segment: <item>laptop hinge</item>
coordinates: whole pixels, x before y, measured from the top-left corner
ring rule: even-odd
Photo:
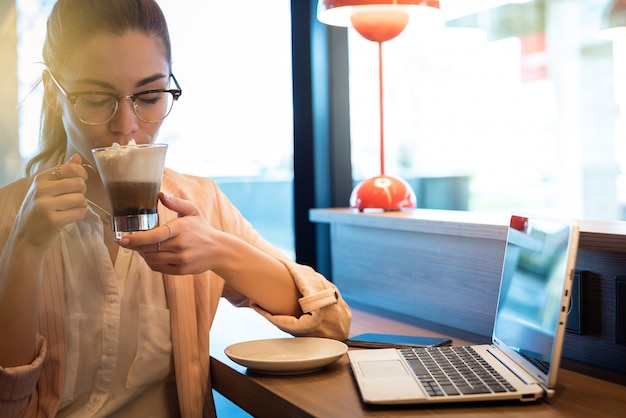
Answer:
[[[511,361],[508,357],[504,358],[502,354],[498,353],[490,347],[487,351],[492,355],[502,364],[510,371],[518,377],[523,382],[528,385],[537,382],[532,382],[525,376],[521,374],[510,366],[509,363]]]

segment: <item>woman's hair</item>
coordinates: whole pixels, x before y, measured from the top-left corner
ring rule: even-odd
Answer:
[[[104,33],[122,35],[129,31],[137,31],[160,39],[164,56],[171,67],[171,47],[167,25],[164,15],[155,0],[57,0],[47,21],[47,32],[43,48],[43,62],[53,74],[61,74],[74,54],[83,44],[99,34]],[[58,163],[63,161],[67,143],[67,135],[60,116],[43,101],[42,107],[40,139],[40,152],[29,161],[26,167],[27,176],[31,174],[41,165],[56,154],[60,157]]]

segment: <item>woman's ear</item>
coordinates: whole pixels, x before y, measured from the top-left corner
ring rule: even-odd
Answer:
[[[57,88],[53,81],[51,80],[50,75],[48,70],[44,70],[42,74],[42,80],[44,88],[44,100],[46,104],[57,116],[61,116],[62,110],[58,100]]]

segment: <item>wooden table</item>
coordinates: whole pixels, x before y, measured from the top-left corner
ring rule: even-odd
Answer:
[[[247,373],[246,368],[231,361],[224,353],[224,348],[233,343],[258,339],[283,337],[287,336],[249,308],[233,308],[225,301],[221,301],[211,334],[211,362],[212,384],[216,390],[255,417],[366,417],[375,416],[394,417],[435,415],[439,417],[521,417],[525,418],[542,417],[626,417],[626,387],[621,385],[561,368],[559,376],[559,382],[554,399],[550,403],[538,402],[529,404],[513,403],[431,406],[374,407],[365,405],[361,400],[353,379],[347,356],[320,371],[304,375],[288,376],[275,376]],[[401,322],[353,309],[353,320],[351,335],[367,332],[443,336],[437,333]],[[453,337],[454,345],[470,343]]]

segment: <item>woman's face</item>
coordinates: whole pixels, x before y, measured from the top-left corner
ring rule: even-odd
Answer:
[[[65,70],[60,74],[54,75],[67,92],[90,91],[103,91],[125,96],[153,89],[166,89],[169,85],[169,66],[163,52],[160,40],[136,31],[131,31],[121,36],[106,34],[98,35],[84,44],[77,52]],[[82,122],[77,116],[70,101],[57,89],[53,87],[58,113],[60,105],[63,123],[68,136],[68,141],[66,153],[68,157],[76,151],[86,160],[94,164],[91,149],[110,146],[115,142],[124,145],[133,139],[139,144],[154,143],[162,122],[152,123],[142,122],[134,113],[131,99],[121,99],[116,113],[109,122],[99,125],[89,125]]]

